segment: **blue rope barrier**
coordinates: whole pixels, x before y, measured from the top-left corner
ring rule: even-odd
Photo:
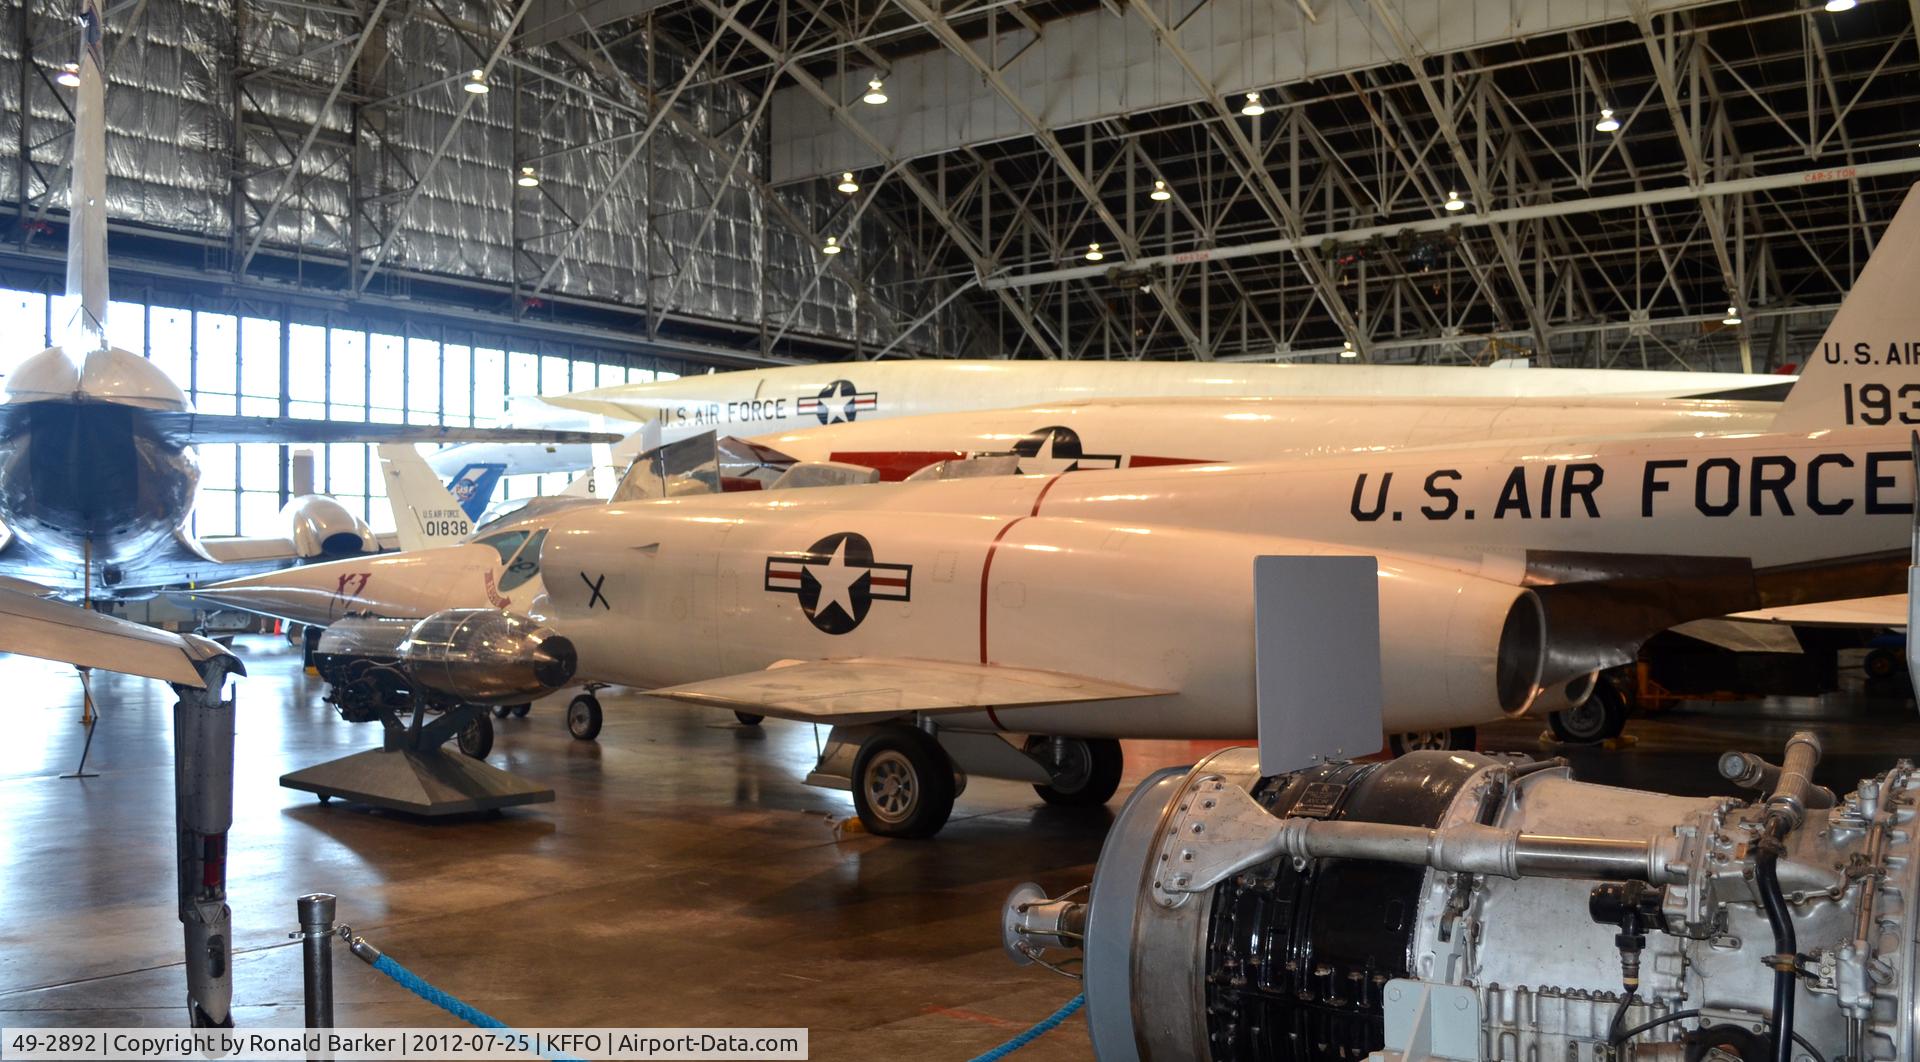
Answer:
[[[1045,1019],[1001,1045],[974,1058],[969,1062],[997,1062],[1057,1027],[1084,1006],[1086,998],[1083,992]]]
[[[512,1028],[504,1022],[439,989],[385,954],[381,954],[372,963],[373,967],[416,995],[471,1025],[481,1028],[505,1030],[511,1032]],[[550,1055],[557,1062],[578,1062],[565,1055]]]

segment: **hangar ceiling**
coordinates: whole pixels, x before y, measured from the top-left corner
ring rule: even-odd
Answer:
[[[612,315],[666,344],[779,358],[930,356],[1475,361],[1524,356],[1551,364],[1764,369],[1803,358],[1920,167],[1915,0],[1822,4],[1666,0],[596,0],[125,0],[112,7],[116,215],[158,236],[188,237],[201,268],[246,284],[294,285],[348,296],[463,297],[500,316]],[[62,205],[59,68],[72,32],[48,13],[21,10],[6,61],[28,117],[0,131],[0,196],[19,205],[15,250],[43,245]],[[875,78],[888,102],[861,102]]]

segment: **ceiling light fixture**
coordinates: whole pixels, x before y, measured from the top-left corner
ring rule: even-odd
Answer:
[[[1465,201],[1461,199],[1457,192],[1450,189],[1448,192],[1448,197],[1443,205],[1445,210],[1449,212],[1457,212],[1463,210],[1467,205]]]
[[[1857,4],[1857,0],[1825,0],[1824,9],[1830,13],[1840,13],[1853,9]]]
[[[514,182],[521,188],[534,188],[539,186],[540,180],[533,166],[521,166],[519,175]]]
[[[1097,242],[1092,242],[1089,245],[1084,257],[1089,261],[1097,262],[1103,259],[1104,255],[1100,248],[1101,245]]]
[[[1173,194],[1168,190],[1165,180],[1155,179],[1153,189],[1149,194],[1150,200],[1162,202],[1170,200]]]
[[[1604,133],[1616,132],[1621,128],[1621,124],[1614,114],[1613,110],[1608,107],[1601,107],[1601,119],[1595,124],[1595,130]]]
[[[852,171],[843,172],[843,177],[836,187],[839,192],[851,195],[859,191],[859,186],[854,179]]]
[[[1343,359],[1354,359],[1358,357],[1358,353],[1355,349],[1351,340],[1345,340],[1339,356]]]
[[[870,80],[868,84],[868,90],[862,97],[863,102],[870,105],[881,105],[887,103],[889,98],[883,90],[883,81],[877,77]]]
[[[476,95],[486,95],[490,90],[490,86],[486,83],[484,71],[480,69],[475,69],[470,72],[468,80],[463,83],[462,87],[466,92]]]
[[[839,254],[843,249],[840,245],[836,236],[828,236],[822,249],[822,252],[829,255]]]
[[[1735,326],[1741,324],[1742,320],[1735,306],[1730,305],[1727,309],[1726,317],[1722,320],[1722,325]]]
[[[1248,92],[1241,110],[1242,115],[1256,117],[1264,114],[1266,110],[1258,92]]]
[[[81,80],[79,73],[79,66],[77,62],[68,62],[63,65],[60,72],[55,79],[59,85],[71,88],[80,86]]]

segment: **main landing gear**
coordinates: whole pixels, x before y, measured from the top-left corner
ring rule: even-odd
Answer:
[[[933,836],[945,825],[969,774],[1027,781],[1044,801],[1055,806],[1093,807],[1105,804],[1117,791],[1125,763],[1118,740],[1031,735],[1018,747],[999,734],[927,730],[901,723],[867,727],[836,728],[809,783],[851,788],[856,812],[869,833],[883,837],[922,838]]]
[[[1568,744],[1596,744],[1622,735],[1628,718],[1629,707],[1625,694],[1612,682],[1602,676],[1586,700],[1578,706],[1551,713],[1546,717],[1549,727],[1555,738]]]
[[[601,731],[604,719],[602,707],[596,695],[599,689],[605,688],[605,684],[589,684],[584,691],[570,701],[565,714],[565,720],[568,731],[575,740],[594,741]]]
[[[1388,735],[1388,749],[1395,758],[1413,751],[1426,750],[1449,751],[1474,751],[1477,741],[1477,730],[1472,726],[1445,728],[1392,734]]]

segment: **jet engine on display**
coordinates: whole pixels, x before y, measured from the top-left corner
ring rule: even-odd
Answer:
[[[578,658],[570,641],[527,617],[490,609],[448,609],[417,620],[355,615],[333,622],[319,638],[313,657],[315,669],[330,685],[326,698],[349,723],[382,720],[391,729],[404,729],[403,713],[425,711],[497,705],[518,707],[565,686],[573,677]],[[460,731],[460,747],[471,756],[483,757],[491,744],[491,723],[477,711]]]
[[[1810,782],[1821,748],[1811,733],[1792,737],[1779,768],[1733,753],[1721,765],[1728,779],[1767,787],[1763,798],[1685,797],[1576,782],[1564,762],[1425,751],[1382,763],[1331,763],[1263,778],[1254,749],[1232,749],[1149,778],[1126,804],[1106,840],[1086,899],[1049,900],[1034,884],[1017,888],[1004,910],[1004,944],[1014,961],[1054,964],[1082,951],[1089,1028],[1099,1059],[1504,1059],[1912,1059],[1920,1047],[1920,954],[1911,925],[1920,872],[1914,817],[1920,776],[1903,760],[1838,797]]]

